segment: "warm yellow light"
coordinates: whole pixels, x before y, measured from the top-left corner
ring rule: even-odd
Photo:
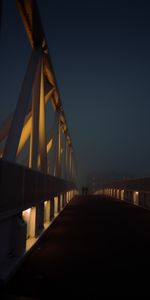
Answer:
[[[29,209],[23,211],[22,214],[22,215],[25,219],[29,217],[30,216],[31,208],[27,208]]]
[[[134,205],[139,205],[139,192],[138,191],[134,191],[133,200]]]
[[[26,142],[30,135],[31,131],[31,116],[30,118],[26,123],[23,128],[19,144],[17,154],[18,157],[23,148]]]
[[[22,132],[18,148],[17,155],[18,156],[20,155],[20,151],[21,152],[31,133],[32,120],[31,113],[29,113],[28,117],[27,115],[27,120],[25,122]],[[49,91],[45,97],[45,105],[48,102],[49,98],[53,91],[53,89],[50,91]],[[51,139],[47,145],[47,154],[50,150],[52,145],[52,141]]]
[[[47,154],[48,154],[52,147],[53,140],[51,139],[50,139],[47,145]],[[38,155],[38,167],[40,167],[40,155]]]
[[[126,191],[122,190],[121,191],[121,200],[124,200],[124,192]]]
[[[50,139],[47,145],[47,155],[50,150],[51,150],[52,146],[52,139]]]
[[[54,211],[56,215],[58,212],[58,197],[56,197],[58,196],[54,197]]]

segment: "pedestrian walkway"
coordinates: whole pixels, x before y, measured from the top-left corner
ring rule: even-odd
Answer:
[[[99,298],[103,295],[119,296],[144,295],[150,293],[149,284],[150,256],[150,212],[139,207],[135,207],[122,201],[100,196],[88,196],[86,197],[76,196],[47,230],[35,246],[29,253],[20,267],[14,276],[6,286],[2,297],[10,295],[15,295],[20,298],[8,298],[11,299],[51,299],[54,295],[56,299],[61,296],[67,299],[78,299],[79,297],[91,299]]]

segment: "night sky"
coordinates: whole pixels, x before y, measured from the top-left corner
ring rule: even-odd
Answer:
[[[131,173],[138,177],[150,175],[150,6],[149,1],[116,0],[90,1],[63,1],[37,0],[43,25],[47,39],[61,97],[71,134],[78,164],[79,177],[84,181],[88,173],[92,171]],[[15,0],[4,0],[3,10],[2,29],[0,40],[1,45],[0,66],[1,98],[0,121],[2,122],[8,114],[14,110],[21,85],[31,51],[20,17],[15,6]]]

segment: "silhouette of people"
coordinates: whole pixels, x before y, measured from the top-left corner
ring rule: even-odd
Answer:
[[[85,190],[85,196],[87,196],[88,192],[88,187],[86,185]]]
[[[82,196],[86,195],[85,194],[85,188],[86,187],[82,186]]]
[[[87,196],[88,192],[88,187],[87,186],[83,186],[82,189],[82,194],[83,196]]]

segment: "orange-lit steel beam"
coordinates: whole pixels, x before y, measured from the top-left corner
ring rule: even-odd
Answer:
[[[47,142],[46,150],[47,154],[48,154],[52,147],[53,140],[51,137],[48,143]],[[38,168],[40,168],[41,160],[40,159],[40,155],[38,155]]]
[[[30,45],[33,48],[39,47],[42,48],[44,53],[48,53],[48,48],[47,44],[46,39],[42,25],[41,20],[36,2],[36,0],[16,0],[17,7],[21,16],[23,24],[25,28]],[[46,67],[44,71],[46,76],[47,73],[48,79],[53,85],[55,82],[53,76],[53,74],[49,68],[49,66],[47,69]]]
[[[39,145],[40,163],[40,170],[46,174],[47,172],[47,161],[46,144],[46,116],[45,103],[45,99],[44,82],[43,65],[43,60],[42,58],[41,66],[41,70],[40,87],[40,95],[39,112]]]
[[[52,91],[56,91],[53,93],[52,102],[55,109],[60,109],[61,111],[60,118],[63,131],[68,137],[69,143],[71,143],[71,139],[69,133],[65,116],[61,103],[60,98],[58,93],[58,89],[53,86],[57,86],[54,72],[50,58],[48,54],[48,48],[46,42],[42,42],[46,40],[44,34],[37,6],[35,0],[17,0],[17,5],[26,31],[32,48],[36,46],[40,46],[47,50],[44,56],[44,73],[47,80],[53,89],[47,93],[46,99],[52,96]],[[18,155],[22,149],[28,138],[30,134],[30,128],[31,121],[29,118],[31,117],[31,113],[29,113],[26,118],[24,127],[22,133],[18,149]],[[3,124],[0,129],[0,143],[7,136],[10,128],[13,116],[11,115]],[[47,100],[45,101],[47,104]]]
[[[50,151],[53,145],[53,139],[54,138],[50,137],[46,146],[46,150],[47,156]],[[29,157],[27,156],[24,161],[24,163],[27,167],[29,164]],[[40,168],[40,155],[38,155],[38,168]]]
[[[40,17],[38,9],[36,2],[36,0],[16,0],[16,3],[23,22],[29,41],[32,48],[34,48],[38,47],[42,48],[44,36],[44,32],[42,26]]]
[[[17,155],[18,157],[30,135],[31,129],[31,110],[26,117],[20,140],[17,153]],[[0,142],[1,142],[7,137],[11,124],[13,117],[13,115],[10,115],[4,122],[0,128]],[[46,94],[45,99],[45,103],[46,105],[52,95],[54,91],[54,88],[53,88]],[[0,151],[0,155],[1,157],[3,152],[1,149]]]
[[[23,128],[20,140],[18,149],[17,154],[17,156],[19,156],[21,151],[22,151],[23,148],[30,135],[31,131],[31,111],[28,116],[28,119],[26,119],[25,124]],[[48,101],[52,94],[54,90],[53,88],[51,91],[49,91],[45,97],[45,103],[46,105]]]
[[[32,121],[31,123],[32,120],[31,113],[30,116],[28,120],[25,124],[23,128],[19,144],[17,152],[17,157],[19,156],[22,150],[30,135],[31,131],[31,125]]]
[[[47,144],[47,154],[48,154],[52,147],[53,140],[54,139],[50,138],[48,143]]]
[[[71,138],[67,124],[61,101],[57,84],[55,75],[50,57],[49,53],[48,46],[42,25],[40,16],[37,5],[36,0],[16,0],[17,6],[25,28],[30,44],[32,48],[39,47],[43,48],[44,58],[44,75],[48,82],[55,87],[55,93],[54,93],[52,101],[56,110],[60,110],[61,114],[65,128],[65,132],[68,136],[71,144]]]

